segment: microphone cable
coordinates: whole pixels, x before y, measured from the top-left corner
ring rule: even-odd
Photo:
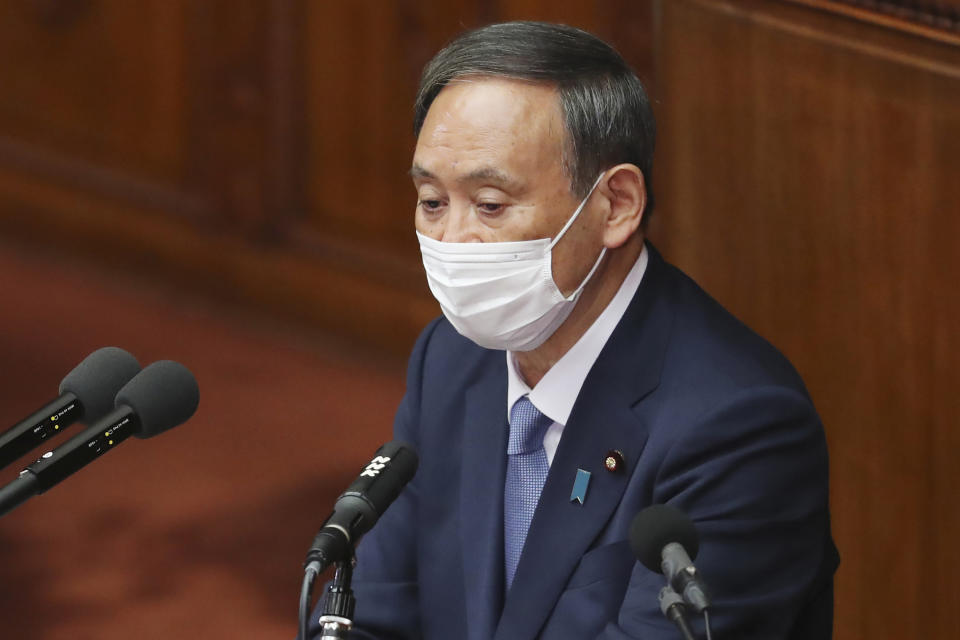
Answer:
[[[309,620],[310,606],[312,599],[312,593],[315,581],[318,575],[318,571],[315,564],[311,563],[306,567],[301,589],[299,607],[299,640],[307,640],[308,624]]]

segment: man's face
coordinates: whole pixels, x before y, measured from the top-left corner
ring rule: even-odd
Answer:
[[[415,222],[418,232],[436,240],[450,242],[503,242],[555,237],[580,203],[572,194],[562,164],[565,129],[556,89],[547,86],[499,78],[478,78],[455,81],[442,90],[431,105],[418,138],[411,171],[418,194]],[[563,294],[571,293],[587,275],[602,246],[601,229],[591,206],[598,198],[593,196],[573,226],[553,249],[553,277]]]

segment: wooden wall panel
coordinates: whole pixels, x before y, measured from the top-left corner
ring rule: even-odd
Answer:
[[[771,2],[680,0],[661,3],[658,54],[661,136],[658,163],[661,208],[657,231],[670,256],[740,317],[784,350],[803,374],[826,425],[831,454],[833,527],[843,561],[838,577],[837,638],[960,637],[960,590],[950,576],[960,565],[955,539],[960,523],[955,505],[960,471],[952,459],[960,448],[960,430],[956,429],[960,301],[954,294],[960,259],[955,247],[960,221],[960,48],[818,12]]]
[[[955,43],[960,42],[960,1],[956,0],[785,0],[836,13],[874,24],[885,26],[920,35],[927,38]]]
[[[308,4],[308,28],[312,36],[306,46],[309,150],[308,171],[310,176],[309,215],[311,226],[327,237],[357,239],[401,254],[416,261],[416,243],[412,241],[412,217],[415,195],[407,174],[414,143],[411,131],[412,106],[420,71],[426,60],[458,30],[458,23],[477,24],[477,9],[470,3],[452,3],[428,24],[421,13],[407,3],[356,2],[330,5]],[[352,27],[359,24],[365,25],[361,31]]]
[[[265,125],[272,97],[266,91],[269,9],[282,3],[236,6],[211,1],[202,3],[153,2],[6,3],[0,10],[0,81],[5,89],[0,99],[0,167],[127,203],[134,210],[146,207],[162,218],[179,215],[233,229],[253,217],[263,219],[265,208],[261,194],[269,130]]]
[[[98,164],[175,180],[184,156],[185,138],[181,135],[184,94],[184,64],[181,41],[184,3],[155,0],[139,3],[45,3],[13,2],[0,4],[0,58],[3,70],[3,90],[0,94],[0,135],[12,142],[35,146],[64,154],[79,156]]]

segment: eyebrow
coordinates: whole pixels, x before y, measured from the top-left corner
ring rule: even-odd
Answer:
[[[507,189],[518,189],[520,185],[519,181],[513,178],[506,173],[494,167],[489,166],[476,169],[462,176],[456,178],[457,182],[466,183],[484,181],[490,182]],[[430,179],[435,180],[438,178],[432,173],[418,164],[414,164],[409,171],[410,176],[415,179]]]
[[[419,178],[428,179],[433,179],[437,178],[433,174],[417,164],[414,164],[409,171],[410,176],[415,179]]]

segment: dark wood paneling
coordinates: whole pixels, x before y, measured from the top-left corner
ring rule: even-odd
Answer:
[[[473,25],[476,11],[455,3],[427,22],[410,3],[384,3],[371,1],[348,3],[308,3],[307,24],[312,37],[307,46],[307,73],[309,157],[309,225],[328,238],[344,238],[377,246],[415,261],[412,220],[415,195],[407,175],[414,142],[411,131],[412,105],[421,66],[454,33],[460,20]]]
[[[823,10],[837,13],[875,24],[922,35],[929,38],[954,43],[960,42],[960,1],[954,0],[785,0]]]
[[[831,454],[834,531],[843,560],[838,577],[837,638],[960,637],[960,590],[951,577],[960,564],[955,538],[960,522],[955,504],[960,470],[952,459],[960,447],[957,358],[960,303],[954,294],[960,259],[955,247],[960,228],[960,48],[788,4],[746,1],[678,0],[660,3],[661,35],[659,43],[661,154],[658,160],[661,214],[657,231],[670,256],[738,315],[785,351],[805,378],[826,425]]]
[[[104,2],[9,2],[0,4],[0,68],[3,90],[0,94],[0,136],[126,172],[151,175],[167,181],[176,180],[186,152],[182,130],[184,61],[182,37],[183,1],[150,0],[138,3]]]

